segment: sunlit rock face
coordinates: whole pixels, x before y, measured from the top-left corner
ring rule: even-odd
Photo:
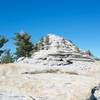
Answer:
[[[77,48],[71,41],[64,39],[65,38],[57,35],[52,34],[48,34],[49,41],[48,48],[49,49],[61,49],[71,52],[77,52]]]
[[[94,56],[91,56],[84,52],[84,54],[74,43],[69,40],[63,39],[65,38],[57,35],[52,34],[48,34],[45,38],[44,36],[44,46],[38,51],[34,53],[30,59],[29,58],[25,58],[23,61],[23,59],[19,61],[18,59],[19,62],[30,63],[34,63],[32,64],[36,63],[40,64],[53,66],[58,65],[56,66],[71,64],[74,62],[72,61],[94,61],[96,60],[92,57]],[[45,42],[47,39],[48,37],[48,43],[45,43]]]

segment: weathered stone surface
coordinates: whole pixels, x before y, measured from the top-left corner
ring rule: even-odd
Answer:
[[[22,64],[24,63],[16,64],[0,65],[0,100],[85,100],[91,96],[91,91],[96,85],[98,88],[98,84],[100,84],[100,63],[98,62],[75,62],[74,64],[63,66],[52,66],[54,67],[48,66],[28,64]],[[96,91],[94,95],[97,95],[96,98],[99,98],[99,93]]]
[[[27,63],[34,63],[32,64],[40,63],[44,65],[48,65],[55,66],[55,65],[59,66],[63,65],[72,64],[73,61],[95,61],[95,59],[91,56],[84,52],[83,54],[82,51],[74,44],[70,41],[63,38],[63,37],[52,34],[49,34],[48,36],[49,40],[47,45],[46,43],[43,48],[33,54],[33,55],[30,59],[26,58],[23,61],[23,58],[19,58],[18,61],[18,62]],[[49,48],[46,48],[47,47]],[[69,63],[70,62],[72,63]]]

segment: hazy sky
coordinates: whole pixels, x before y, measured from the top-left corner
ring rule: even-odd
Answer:
[[[34,42],[40,38],[40,37],[52,32],[56,34],[58,34],[65,37],[66,39],[70,39],[71,40],[82,49],[86,50],[90,49],[96,56],[100,57],[100,0],[0,0],[0,34],[4,34],[10,39],[13,37],[15,32],[19,32],[22,30],[31,34],[32,36],[32,41]],[[13,45],[13,41],[11,40],[7,43],[6,48],[10,48],[14,51],[15,49]]]

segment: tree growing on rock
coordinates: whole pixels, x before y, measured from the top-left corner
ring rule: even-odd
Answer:
[[[15,37],[13,39],[15,40],[16,50],[16,54],[17,58],[24,57],[30,57],[32,54],[33,48],[33,44],[31,40],[31,36],[27,33],[26,32],[22,33],[15,33]]]
[[[93,55],[89,49],[86,53],[90,56],[94,56]]]
[[[45,48],[47,51],[49,48],[49,43],[50,39],[49,41],[49,36],[47,36],[44,38],[44,42]]]
[[[2,48],[4,45],[4,44],[8,42],[8,39],[5,38],[4,35],[0,35],[0,57],[1,55],[4,51]]]
[[[41,37],[40,41],[38,43],[38,48],[39,50],[44,49],[44,37]]]
[[[34,43],[33,52],[35,52],[39,50],[38,45],[38,43],[36,43],[35,45]]]
[[[5,64],[9,63],[13,63],[15,61],[15,57],[14,56],[11,52],[10,50],[5,50],[1,57],[0,62],[1,60],[1,64],[7,63]]]
[[[49,36],[46,36],[44,39],[44,43],[45,45],[49,45]]]
[[[49,45],[49,37],[47,36],[45,37],[41,37],[41,38],[34,46],[34,51],[36,51],[41,50],[45,48],[45,46]]]
[[[41,37],[39,41],[34,45],[34,51],[38,51],[39,50],[44,49],[44,37]]]

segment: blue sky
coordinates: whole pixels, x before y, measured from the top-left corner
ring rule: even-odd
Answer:
[[[100,45],[99,47],[100,41],[100,1],[98,0],[0,0],[0,34],[4,34],[10,39],[13,37],[15,32],[19,32],[22,30],[32,35],[32,41],[34,42],[40,38],[40,37],[52,32],[53,33],[58,34],[65,37],[66,39],[70,39],[71,40],[82,49],[85,50],[86,50],[90,49],[93,53],[95,55],[99,57],[100,57]],[[14,45],[13,47],[13,42],[15,41],[10,40],[5,47],[7,48],[11,48],[13,52],[15,49]]]

